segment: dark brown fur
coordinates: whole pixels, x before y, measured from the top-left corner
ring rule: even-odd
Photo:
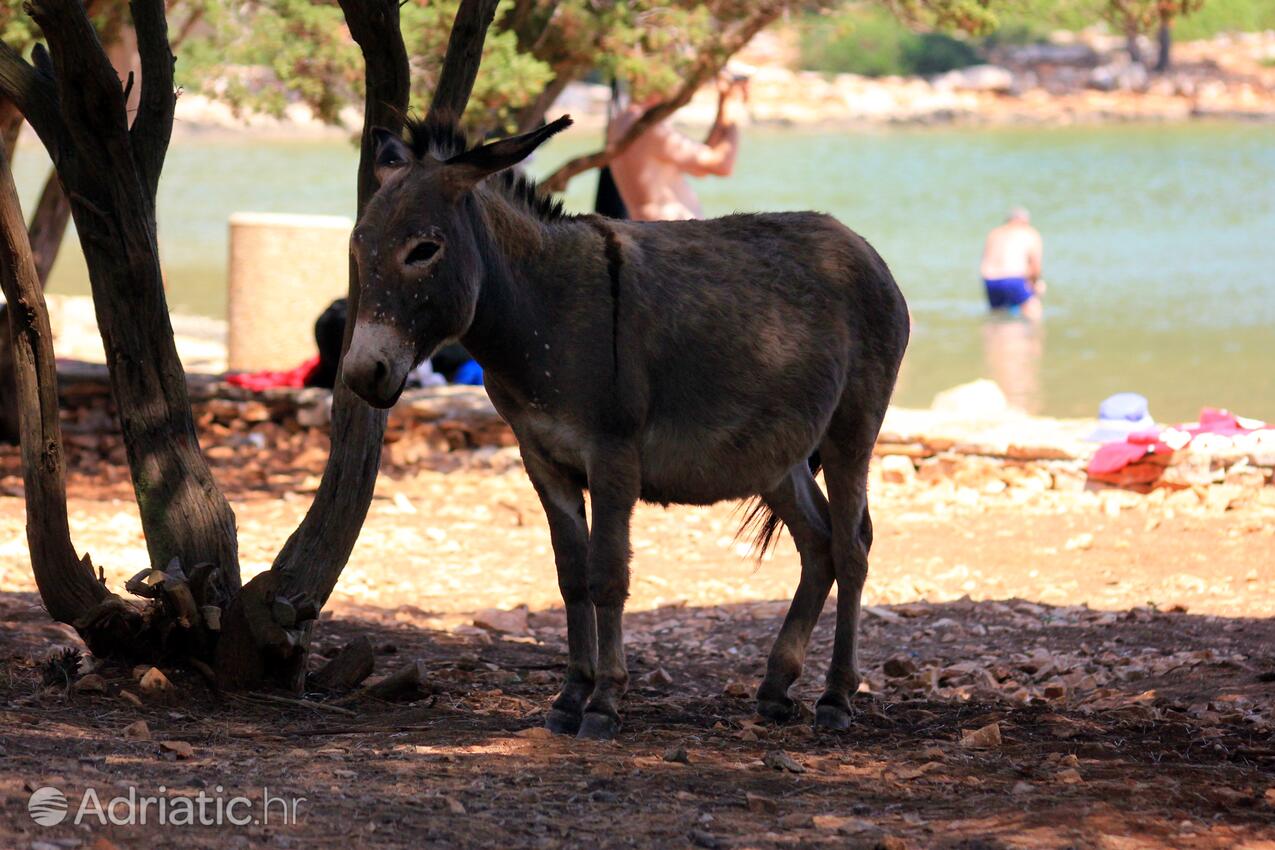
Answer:
[[[620,617],[628,590],[629,524],[635,501],[705,504],[731,499],[758,498],[749,518],[763,547],[787,524],[802,558],[802,577],[758,694],[760,712],[777,720],[796,713],[787,691],[800,673],[811,629],[835,580],[839,587],[837,628],[832,663],[816,716],[819,725],[846,729],[854,689],[858,608],[872,535],[866,495],[867,466],[908,339],[907,307],[883,260],[864,240],[829,216],[813,213],[738,215],[707,221],[640,223],[566,214],[508,169],[565,124],[561,121],[524,136],[468,149],[454,127],[413,125],[409,145],[386,134],[381,141],[378,191],[351,239],[362,282],[360,312],[343,370],[346,384],[374,405],[392,405],[410,368],[449,339],[459,338],[484,367],[489,396],[517,434],[525,465],[546,510],[568,619],[569,664],[566,682],[546,721],[553,730],[609,738],[619,729],[619,701],[627,684]],[[828,497],[813,480],[821,460]],[[583,492],[588,489],[592,510],[586,519]]]

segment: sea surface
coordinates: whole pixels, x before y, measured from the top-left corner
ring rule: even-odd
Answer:
[[[1202,405],[1228,407],[1242,414],[1275,420],[1275,126],[1256,124],[1200,123],[1069,128],[806,130],[749,129],[733,177],[695,180],[708,215],[747,211],[814,209],[832,213],[868,239],[889,263],[912,308],[914,331],[896,402],[924,407],[939,390],[984,376],[997,380],[1014,402],[1030,411],[1061,416],[1092,416],[1103,397],[1124,389],[1143,393],[1161,421],[1194,419]],[[229,214],[238,210],[350,215],[353,210],[355,150],[344,141],[266,141],[186,136],[170,149],[160,191],[159,230],[171,305],[179,311],[224,317]],[[1046,320],[1042,328],[988,318],[977,270],[983,237],[1014,204],[1028,207],[1045,240]],[[54,270],[52,292],[88,293],[87,275],[77,243],[70,241]],[[575,132],[553,141],[531,166],[540,174],[600,141],[593,133]],[[14,162],[25,206],[31,209],[48,161],[28,143]],[[591,209],[595,177],[574,180],[566,201],[575,210]]]

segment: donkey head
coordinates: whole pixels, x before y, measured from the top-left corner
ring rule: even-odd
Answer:
[[[379,128],[374,131],[377,144],[374,172],[380,187],[367,204],[351,238],[351,251],[358,268],[360,295],[351,344],[342,364],[342,377],[347,386],[374,407],[391,407],[399,397],[409,372],[444,343],[465,334],[473,320],[485,271],[482,246],[488,244],[474,191],[483,179],[519,163],[543,142],[572,122],[565,116],[534,131],[476,147],[440,160],[431,150],[414,151],[397,135]]]

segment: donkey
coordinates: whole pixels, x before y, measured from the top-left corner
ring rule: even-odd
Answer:
[[[620,730],[620,702],[628,682],[621,617],[629,586],[630,522],[637,501],[702,505],[752,497],[751,526],[763,551],[786,524],[800,553],[801,579],[756,696],[759,714],[781,723],[798,714],[788,691],[800,674],[810,635],[835,579],[839,591],[832,663],[814,717],[817,726],[844,731],[851,723],[849,700],[858,687],[856,633],[872,535],[866,492],[868,465],[909,337],[908,308],[884,261],[862,238],[827,215],[810,212],[729,216],[713,220],[643,223],[567,214],[511,168],[571,121],[565,116],[532,132],[472,147],[450,119],[409,123],[404,137],[379,129],[374,170],[380,184],[351,235],[351,249],[359,274],[360,300],[341,376],[350,389],[375,407],[392,407],[413,367],[447,341],[459,339],[483,367],[488,395],[517,437],[524,465],[546,513],[568,625],[569,661],[564,683],[545,720],[550,731],[608,740]],[[822,463],[828,497],[813,478]],[[583,491],[590,493],[592,529],[585,513]]]

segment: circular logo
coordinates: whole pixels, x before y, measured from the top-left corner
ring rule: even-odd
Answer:
[[[62,791],[54,787],[46,786],[37,789],[32,793],[28,803],[28,809],[33,821],[42,826],[56,826],[66,818],[68,805],[66,798]]]

